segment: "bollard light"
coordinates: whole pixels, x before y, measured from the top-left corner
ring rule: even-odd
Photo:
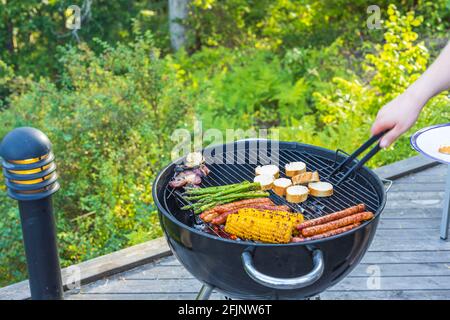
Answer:
[[[46,135],[36,129],[28,127],[16,128],[6,135],[0,145],[0,157],[2,158],[3,172],[6,182],[8,196],[18,201],[28,270],[31,295],[32,299],[39,300],[62,299],[63,292],[62,288],[61,273],[57,248],[55,221],[53,213],[52,196],[60,188],[57,178],[56,168],[50,142]]]

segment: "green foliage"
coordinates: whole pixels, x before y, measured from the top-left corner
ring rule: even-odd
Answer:
[[[104,41],[111,43],[118,41],[127,41],[133,38],[132,30],[134,21],[145,22],[144,16],[148,1],[140,0],[136,1],[120,0],[111,1],[107,0],[100,0],[92,1],[91,7],[87,11],[86,1],[58,0],[41,1],[31,0],[23,0],[17,1],[5,0],[0,2],[0,20],[2,24],[0,28],[0,58],[15,69],[19,74],[25,76],[29,74],[42,75],[57,75],[62,66],[58,63],[56,55],[58,46],[77,43],[77,39],[70,30],[65,27],[66,19],[71,13],[66,9],[72,5],[78,5],[81,9],[83,18],[80,29],[76,33],[80,40],[88,43],[92,49],[101,50],[93,40],[96,36]],[[156,28],[153,24],[149,28]],[[140,30],[147,30],[145,27]]]
[[[277,56],[268,51],[251,49],[246,51],[238,51],[222,48],[216,49],[206,49],[188,58],[184,56],[179,58],[181,70],[185,71],[187,75],[185,80],[191,99],[195,101],[196,111],[206,127],[230,128],[271,127],[286,123],[289,119],[299,117],[306,112],[306,104],[305,99],[306,85],[303,79],[294,80],[293,75],[283,67],[282,62]],[[217,63],[219,55],[222,59]]]
[[[191,7],[191,14],[188,24],[191,30],[190,47],[195,50],[205,46],[212,47],[220,46],[233,47],[246,45],[258,48],[272,49],[282,53],[286,50],[297,47],[316,47],[327,46],[334,42],[336,38],[341,37],[345,38],[347,47],[357,50],[361,50],[361,40],[381,41],[383,33],[376,30],[371,30],[366,27],[367,7],[371,4],[363,0],[339,0],[327,1],[305,0],[229,0],[225,1],[211,0],[193,0]],[[376,3],[381,9],[382,16],[386,16],[386,9],[391,2],[406,11],[413,10],[418,14],[425,17],[425,23],[419,30],[421,34],[440,35],[444,36],[450,25],[450,10],[448,10],[448,0],[429,1],[425,0],[409,0],[387,1],[382,0]]]
[[[189,39],[190,47],[197,49],[204,46],[214,46],[223,45],[229,47],[238,46],[244,43],[247,37],[247,28],[245,18],[248,13],[258,11],[253,6],[257,1],[237,0],[224,1],[212,0],[193,0],[191,3],[191,13],[187,23],[189,26]],[[258,1],[259,2],[266,2],[267,0]]]
[[[0,137],[17,126],[32,126],[44,130],[53,143],[62,190],[54,197],[57,210],[58,235],[63,266],[114,251],[161,235],[151,195],[152,182],[157,170],[169,161],[171,147],[170,136],[174,129],[184,126],[189,118],[189,111],[180,85],[170,65],[170,59],[161,59],[158,50],[154,48],[151,37],[146,36],[129,45],[119,45],[114,48],[100,42],[105,51],[97,55],[84,45],[65,49],[61,62],[65,67],[62,73],[61,88],[57,87],[47,79],[32,82],[28,91],[13,97],[10,108],[2,112],[2,125]],[[20,265],[23,272],[23,261],[16,258],[23,256],[20,244],[20,234],[15,204],[8,200],[3,187],[0,196],[0,211],[2,215],[0,233],[1,244],[0,267]],[[2,284],[17,277],[18,273],[1,278]]]

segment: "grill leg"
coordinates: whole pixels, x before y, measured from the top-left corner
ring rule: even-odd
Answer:
[[[196,300],[209,300],[211,294],[214,288],[215,287],[209,286],[211,285],[204,284],[201,288],[196,298]]]
[[[441,225],[441,239],[446,240],[448,236],[448,232],[450,221],[450,163],[448,166],[447,179],[446,188],[443,206],[443,213]]]

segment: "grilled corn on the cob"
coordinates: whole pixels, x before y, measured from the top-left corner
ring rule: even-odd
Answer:
[[[242,209],[236,214],[229,215],[225,227],[226,232],[237,236],[240,238],[245,239],[273,243],[286,243],[290,242],[292,236],[293,228],[295,221],[291,214],[282,211],[278,211],[247,209]]]
[[[279,220],[286,221],[290,221],[294,223],[302,223],[304,219],[302,214],[298,213],[293,213],[285,211],[267,210],[261,210],[249,208],[243,208],[238,211],[238,214],[241,214],[245,216],[249,216],[259,218]]]

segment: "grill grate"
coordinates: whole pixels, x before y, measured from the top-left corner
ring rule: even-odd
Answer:
[[[328,177],[333,169],[334,161],[324,157],[293,149],[281,149],[275,156],[279,158],[280,177],[285,177],[284,168],[288,162],[301,161],[306,163],[308,171],[318,171],[321,181],[330,182],[334,187],[334,193],[331,197],[319,198],[309,197],[304,203],[294,204],[287,202],[285,198],[279,196],[270,191],[272,201],[277,204],[287,205],[295,212],[302,212],[306,219],[312,219],[362,203],[372,212],[376,212],[380,204],[381,200],[373,186],[360,175],[354,175],[337,186],[337,182],[344,173],[340,172],[332,177]],[[270,163],[271,157],[253,149],[247,149],[236,152],[228,152],[222,153],[223,159],[234,159],[234,164],[208,164],[211,172],[207,177],[203,178],[201,186],[205,187],[237,183],[245,180],[253,181],[254,175],[254,170],[257,165]],[[189,203],[180,191],[167,186],[164,191],[164,198],[166,209],[169,201],[177,201],[181,207]],[[223,233],[215,231],[209,224],[205,224],[196,216],[192,219],[199,229],[207,227],[209,232],[219,237],[224,237]],[[186,211],[185,214],[194,215]],[[216,160],[218,155],[213,155]]]

